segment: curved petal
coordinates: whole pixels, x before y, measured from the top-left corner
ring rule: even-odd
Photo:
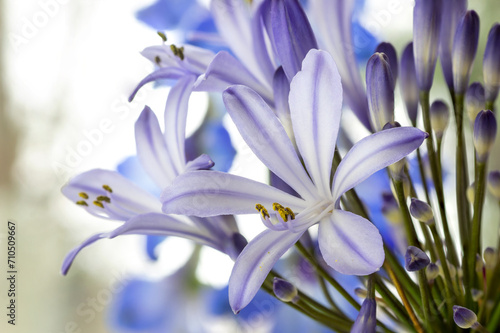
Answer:
[[[203,232],[203,229],[198,229],[196,226],[185,223],[171,216],[159,213],[149,213],[147,214],[139,215],[129,220],[119,227],[109,233],[109,238],[113,238],[122,235],[128,235],[132,234],[141,235],[152,235],[175,236],[189,239],[201,244],[210,246],[218,250],[224,249],[219,244],[218,240],[213,238],[210,234]]]
[[[245,307],[253,298],[263,283],[270,270],[282,255],[302,236],[303,232],[297,233],[293,233],[286,231],[280,231],[266,230],[253,239],[243,250],[237,259],[233,268],[229,281],[229,300],[232,310],[237,313]]]
[[[83,242],[68,253],[65,258],[62,265],[61,270],[62,275],[66,275],[70,268],[75,258],[82,249],[92,244],[101,239],[109,237],[109,233],[99,233],[90,237]]]
[[[332,191],[335,202],[340,196],[364,180],[377,171],[386,167],[400,160],[420,146],[428,134],[414,127],[400,127],[381,131],[364,138],[355,144],[346,155],[338,167],[335,174],[332,186]]]
[[[285,130],[290,138],[294,141],[294,136],[291,119],[289,104],[290,83],[289,82],[282,67],[279,67],[276,71],[273,78],[273,87],[274,97],[275,111],[276,115],[282,123]]]
[[[111,171],[98,169],[95,169],[76,176],[69,181],[61,190],[64,195],[69,199],[85,208],[92,214],[119,220],[127,220],[136,215],[149,212],[160,212],[160,203],[158,199],[133,183],[115,171]]]
[[[283,127],[273,112],[257,93],[247,87],[241,86],[232,86],[225,91],[223,95],[223,99],[229,114],[236,125],[240,133],[245,141],[262,162],[273,172],[287,183],[305,199],[315,198],[317,192],[300,162],[294,148]]]
[[[172,67],[163,67],[165,68],[160,68],[156,70],[150,74],[140,81],[129,97],[129,102],[131,102],[135,97],[137,93],[145,84],[156,81],[164,79],[178,79],[186,75],[190,74],[184,70],[180,68]]]
[[[162,189],[169,185],[176,176],[176,172],[171,160],[167,147],[156,116],[147,105],[142,112],[135,125],[135,134],[137,154],[142,166],[159,187]]]
[[[330,217],[322,220],[319,224],[318,238],[320,250],[327,264],[342,274],[355,275],[367,275],[376,271],[382,266],[385,257],[382,238],[377,228],[369,221],[356,214],[340,210],[334,210]]]
[[[333,157],[341,118],[342,100],[342,89],[340,76],[332,57],[326,51],[310,50],[302,64],[302,69],[293,79],[290,86],[289,102],[293,128],[298,148],[308,171],[316,186],[327,197],[330,193],[330,179]]]
[[[163,211],[168,214],[192,215],[202,217],[233,214],[243,214],[258,213],[254,206],[259,203],[271,209],[273,203],[277,202],[286,207],[290,207],[294,211],[300,211],[306,208],[305,201],[268,185],[237,176],[215,171],[196,171],[183,174],[176,178],[170,187],[166,188],[162,195]]]
[[[206,154],[202,154],[193,160],[187,163],[185,169],[186,172],[200,170],[207,170],[212,168],[215,164],[210,157]]]

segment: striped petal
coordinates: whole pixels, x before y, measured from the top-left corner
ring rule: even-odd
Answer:
[[[286,231],[278,231],[266,230],[253,239],[243,250],[237,259],[233,268],[229,281],[229,300],[232,310],[237,313],[249,304],[263,283],[267,275],[281,256],[292,246],[296,243],[303,233],[293,233]]]
[[[109,234],[110,233],[100,233],[92,236],[87,239],[68,253],[65,258],[62,265],[61,269],[61,273],[65,275],[67,274],[74,260],[81,250],[90,245],[101,239],[106,238],[108,238]]]
[[[363,181],[375,172],[384,168],[400,160],[420,146],[428,134],[414,127],[399,127],[381,131],[364,138],[355,144],[346,155],[338,167],[335,174],[332,186],[332,190],[334,201],[337,201],[341,195]]]
[[[270,108],[256,92],[244,86],[233,86],[226,90],[223,95],[224,102],[231,117],[243,138],[252,150],[269,169],[288,184],[305,199],[315,198],[317,192],[301,164],[292,144],[279,120]]]
[[[298,148],[309,173],[317,187],[327,197],[330,193],[330,178],[332,162],[335,149],[341,116],[342,102],[342,89],[340,75],[332,58],[326,51],[311,50],[307,55],[302,65],[302,70],[292,79],[289,99],[293,128]]]
[[[382,238],[377,228],[369,221],[358,215],[340,210],[334,210],[332,214],[329,218],[322,220],[319,224],[318,238],[320,250],[327,264],[342,274],[355,275],[367,275],[376,271],[382,266],[385,257]]]

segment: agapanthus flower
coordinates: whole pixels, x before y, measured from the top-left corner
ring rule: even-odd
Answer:
[[[234,218],[230,216],[201,219],[170,216],[162,213],[159,199],[115,171],[96,169],[75,176],[61,189],[64,195],[91,214],[103,218],[126,222],[113,231],[96,234],[87,239],[68,254],[63,263],[62,272],[66,274],[77,254],[84,248],[102,238],[112,238],[123,234],[164,235],[183,237],[214,248],[235,258],[242,248],[237,227]],[[191,93],[192,80],[181,81],[170,91],[165,111],[165,134],[162,133],[156,116],[149,107],[145,107],[135,125],[135,136],[139,161],[146,172],[159,188],[164,189],[180,174],[188,171],[211,168],[214,164],[208,155],[203,154],[191,161],[186,161],[185,152],[185,129],[189,97]]]
[[[259,212],[263,223],[269,228],[251,241],[236,260],[229,282],[229,299],[234,312],[238,312],[249,303],[278,259],[312,226],[319,223],[319,246],[326,263],[341,273],[355,275],[367,275],[379,269],[384,261],[383,243],[379,232],[375,226],[361,216],[342,210],[339,197],[375,172],[398,161],[421,145],[427,134],[415,128],[404,127],[385,130],[365,138],[354,145],[338,166],[331,182],[332,164],[341,115],[342,101],[342,88],[337,68],[331,56],[325,51],[311,50],[304,59],[301,70],[293,79],[290,87],[289,102],[291,121],[298,151],[302,157],[305,169],[302,165],[296,150],[275,114],[260,96],[248,87],[234,86],[226,90],[223,96],[227,110],[243,138],[255,154],[269,169],[298,193],[300,197],[291,195],[268,185],[229,174],[212,171],[189,172],[179,176],[162,194],[163,212],[204,217],[226,214],[246,214]],[[276,211],[270,214],[268,208]]]

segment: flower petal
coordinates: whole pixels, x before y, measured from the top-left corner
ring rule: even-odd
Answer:
[[[253,239],[243,250],[237,259],[233,268],[229,281],[229,300],[232,310],[237,313],[248,305],[260,288],[269,272],[281,256],[302,236],[303,232],[297,233],[293,233],[286,231],[278,231],[266,230]]]
[[[305,199],[315,198],[317,192],[307,174],[302,166],[293,146],[282,125],[273,112],[257,93],[247,87],[241,86],[234,86],[229,88],[224,92],[223,97],[227,110],[243,138],[252,150],[268,168],[287,183]]]
[[[369,221],[356,214],[336,209],[328,219],[323,219],[319,224],[318,238],[320,250],[327,264],[342,274],[355,275],[367,275],[376,271],[382,266],[385,257],[382,238],[377,228]]]
[[[355,144],[346,155],[338,167],[335,174],[332,186],[332,191],[335,202],[339,199],[341,195],[361,182],[377,171],[386,167],[400,160],[420,146],[428,134],[414,127],[400,127],[381,131],[364,138]]]
[[[332,57],[326,51],[310,50],[302,64],[302,69],[293,79],[290,86],[289,102],[294,132],[298,148],[302,156],[307,169],[317,188],[327,196],[331,193],[330,188],[330,179],[332,163],[341,116],[342,100],[342,89],[340,76]]]
[[[290,84],[284,72],[282,67],[279,67],[274,74],[273,83],[274,100],[276,117],[277,115],[289,137],[293,140],[295,140],[292,125],[290,112],[289,103]]]
[[[172,67],[167,67],[163,68],[159,68],[150,74],[140,81],[129,97],[129,103],[133,100],[138,92],[145,84],[156,81],[161,80],[168,79],[172,79],[176,80],[186,75],[190,75],[186,71],[180,68]]]
[[[161,189],[166,188],[177,175],[175,168],[172,163],[167,147],[156,116],[147,105],[142,112],[135,125],[135,134],[137,154],[141,164],[148,174]]]
[[[160,212],[160,203],[158,199],[133,183],[118,173],[113,171],[95,169],[76,176],[69,181],[61,190],[64,195],[69,199],[85,208],[91,214],[118,220],[127,220],[136,215],[148,212]],[[102,200],[102,196],[109,199]],[[96,201],[101,204],[95,204]]]
[[[122,235],[128,235],[132,234],[139,235],[152,235],[175,236],[189,239],[201,244],[210,246],[222,252],[223,248],[219,243],[223,240],[218,240],[214,238],[208,233],[198,228],[194,225],[190,225],[179,220],[171,216],[159,213],[148,213],[146,214],[139,215],[129,220],[119,227],[109,233],[109,238],[113,238]]]
[[[193,160],[187,163],[185,168],[186,172],[200,170],[206,170],[210,169],[215,165],[210,156],[206,155],[207,154],[202,154]]]
[[[170,187],[166,188],[162,195],[163,211],[168,214],[192,215],[202,217],[233,214],[243,214],[258,213],[254,206],[259,203],[271,209],[273,203],[277,202],[286,207],[290,207],[294,211],[300,211],[306,208],[305,201],[268,185],[237,176],[215,171],[200,171],[184,173],[176,178]]]
[[[61,270],[62,275],[66,275],[70,268],[75,258],[82,249],[88,246],[101,239],[109,237],[109,233],[99,233],[90,237],[83,242],[68,253],[65,258],[62,265]]]

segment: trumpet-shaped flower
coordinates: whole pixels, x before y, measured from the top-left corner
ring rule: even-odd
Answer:
[[[342,88],[337,68],[329,53],[311,49],[302,63],[302,68],[292,80],[289,97],[290,115],[298,151],[302,158],[305,168],[278,118],[260,96],[248,87],[234,86],[225,91],[224,100],[227,110],[242,136],[251,149],[268,168],[298,193],[300,197],[289,194],[268,185],[233,175],[212,171],[189,172],[179,176],[162,194],[163,209],[165,213],[183,214],[204,217],[228,214],[247,214],[259,212],[263,222],[268,228],[249,243],[237,259],[229,282],[229,299],[234,312],[238,312],[249,303],[278,259],[312,226],[319,223],[319,246],[326,263],[343,274],[366,275],[379,269],[384,261],[383,243],[379,232],[375,226],[361,216],[342,210],[340,206],[340,197],[375,172],[401,159],[421,145],[427,134],[415,128],[395,128],[379,132],[363,139],[353,146],[338,166],[331,182],[333,159],[341,115],[342,99]]]

